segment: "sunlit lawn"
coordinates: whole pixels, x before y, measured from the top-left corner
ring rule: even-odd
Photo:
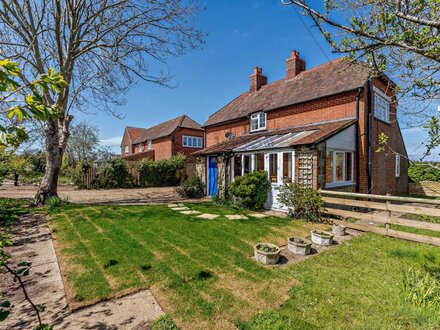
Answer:
[[[262,240],[285,245],[287,237],[292,235],[307,236],[311,229],[328,227],[276,217],[242,220],[227,220],[223,214],[246,214],[246,211],[204,203],[186,205],[195,210],[223,215],[214,220],[206,220],[172,211],[166,206],[66,206],[52,212],[50,226],[54,231],[70,305],[75,307],[142,288],[150,288],[165,311],[169,313],[178,326],[189,329],[230,328],[236,327],[268,329],[315,328],[435,328],[440,326],[432,311],[420,311],[403,299],[400,289],[401,272],[411,266],[428,267],[437,272],[440,266],[440,249],[374,235],[365,235],[300,263],[282,267],[265,267],[252,260],[253,244]],[[261,316],[256,312],[271,310]]]

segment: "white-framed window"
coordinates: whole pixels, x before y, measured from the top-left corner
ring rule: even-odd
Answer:
[[[125,145],[124,149],[124,153],[127,154],[129,153],[129,146],[127,145]]]
[[[391,122],[390,121],[390,98],[381,92],[379,90],[375,89],[374,94],[374,116],[378,119],[387,123]]]
[[[331,181],[326,183],[330,186],[334,185],[338,185],[352,183],[354,174],[353,172],[354,164],[354,156],[353,152],[349,151],[332,151],[331,175],[332,179]]]
[[[152,140],[147,140],[147,149],[150,150],[152,149]]]
[[[401,171],[401,156],[398,154],[396,154],[395,157],[395,176],[396,178],[400,177]]]
[[[188,136],[184,135],[183,138],[183,145],[184,147],[197,148],[201,148],[203,147],[202,138],[200,137],[192,136]]]
[[[140,143],[138,145],[138,152],[142,152],[143,150],[143,145],[144,144]]]
[[[250,120],[250,131],[256,131],[266,129],[266,113],[264,112],[258,112],[260,113],[255,113],[251,115]]]

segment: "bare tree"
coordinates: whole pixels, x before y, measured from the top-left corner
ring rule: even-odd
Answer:
[[[44,129],[46,160],[46,171],[36,198],[37,202],[42,203],[47,197],[57,195],[57,183],[63,155],[69,136],[69,127],[73,118],[72,111],[94,106],[99,106],[114,113],[115,106],[122,104],[127,90],[139,79],[156,84],[165,85],[169,82],[170,76],[167,72],[154,72],[151,67],[151,60],[164,64],[169,56],[177,56],[197,47],[202,43],[204,34],[196,28],[194,20],[200,9],[198,3],[188,0],[4,0],[0,0],[0,50],[3,55],[18,62],[22,69],[20,78],[26,83],[53,67],[62,74],[68,85],[55,95],[48,92],[44,97],[48,105],[56,104],[61,110],[58,118],[45,121]]]
[[[405,113],[412,115],[407,118],[414,122],[414,118],[418,118],[423,121],[433,114],[431,103],[440,101],[440,3],[436,0],[417,1],[399,0],[372,1],[368,0],[313,1],[309,0],[282,0],[283,5],[292,5],[311,18],[315,25],[332,47],[335,52],[347,55],[353,59],[363,58],[375,69],[377,74],[384,72],[398,83],[394,92],[399,93],[399,102]]]

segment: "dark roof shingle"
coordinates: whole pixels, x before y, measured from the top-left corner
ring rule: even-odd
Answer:
[[[259,91],[253,93],[245,92],[218,111],[211,115],[203,126],[208,126],[218,124],[240,118],[246,117],[255,112],[262,111],[267,111],[290,105],[306,102],[321,97],[328,96],[353,90],[363,86],[372,73],[365,63],[359,62],[349,63],[341,59],[337,59],[306,71],[302,72],[294,78],[289,80],[284,79],[262,86]]]
[[[126,127],[127,133],[129,134],[133,144],[140,143],[148,140],[152,140],[170,135],[173,132],[178,128],[187,128],[191,129],[202,130],[202,128],[199,124],[189,117],[184,115],[178,117],[159,124],[150,128],[142,128]]]

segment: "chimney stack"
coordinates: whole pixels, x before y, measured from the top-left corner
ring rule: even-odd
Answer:
[[[286,80],[289,80],[297,76],[300,72],[305,71],[305,61],[301,59],[298,52],[294,50],[291,52],[291,56],[290,58],[286,60]]]
[[[262,68],[258,67],[256,67],[254,68],[254,72],[250,77],[250,92],[253,93],[259,90],[262,86],[267,84],[267,77],[262,74]]]

